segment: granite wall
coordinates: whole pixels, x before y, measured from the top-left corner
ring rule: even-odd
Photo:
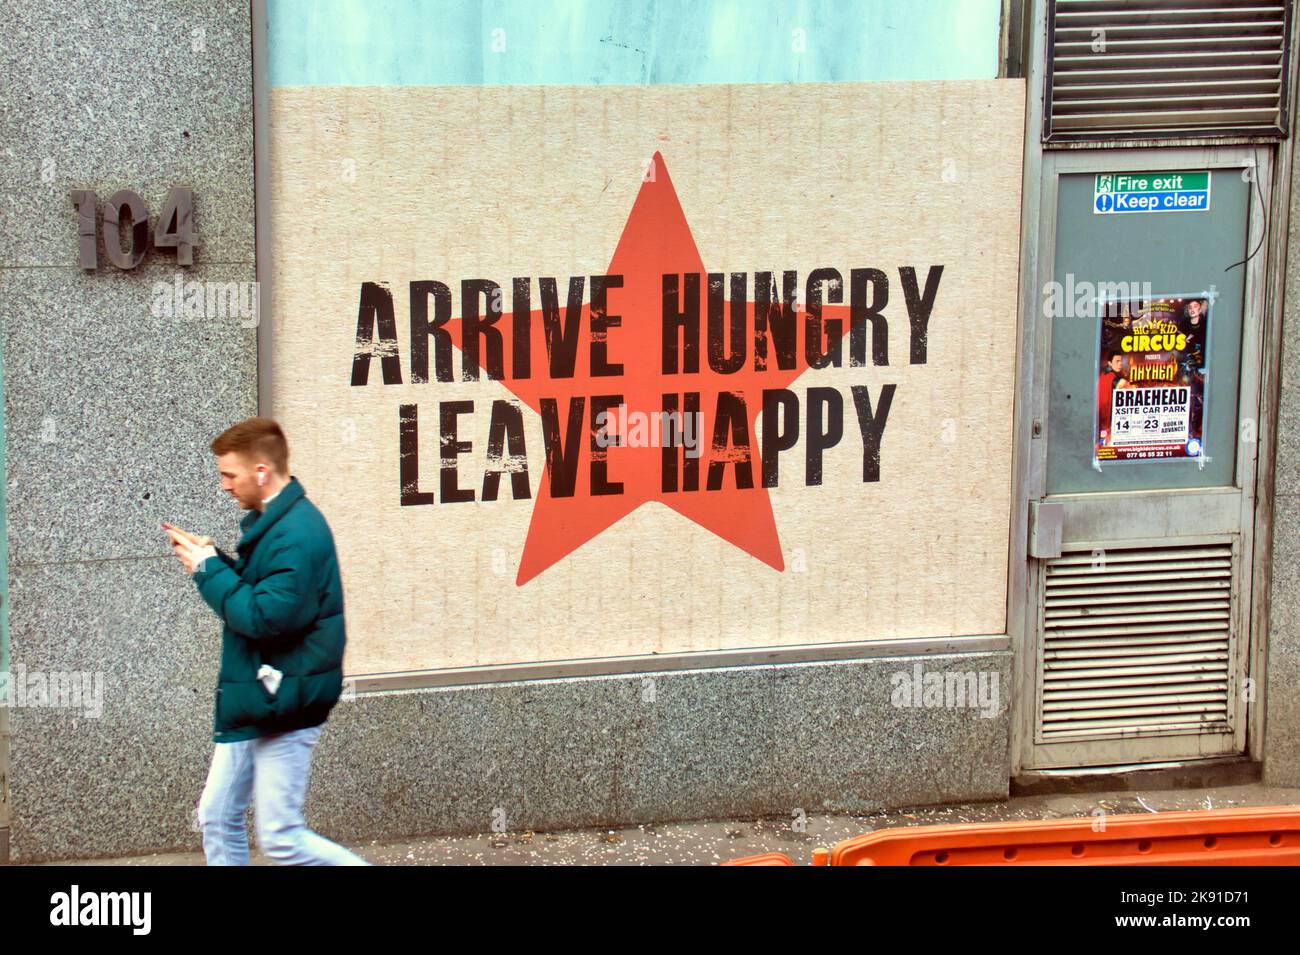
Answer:
[[[17,0],[0,15],[5,37],[0,53],[5,89],[0,96],[0,306],[3,327],[11,661],[15,675],[66,671],[102,674],[104,710],[88,719],[85,708],[16,707],[11,710],[11,854],[17,860],[198,845],[188,815],[209,758],[210,706],[219,629],[167,547],[159,522],[230,530],[213,536],[231,543],[236,515],[220,488],[208,442],[227,424],[256,412],[256,330],[240,320],[155,317],[159,286],[184,281],[251,283],[254,279],[253,134],[250,21],[248,3],[189,0]],[[200,244],[193,267],[178,271],[174,253],[152,249],[134,271],[120,271],[104,259],[93,273],[79,269],[73,189],[93,189],[103,201],[121,188],[137,191],[156,217],[171,186],[192,187]]]
[[[1280,786],[1300,786],[1300,675],[1300,163],[1292,166],[1291,200],[1282,327],[1281,390],[1277,418],[1272,557],[1269,597],[1270,601],[1264,744],[1264,782]]]

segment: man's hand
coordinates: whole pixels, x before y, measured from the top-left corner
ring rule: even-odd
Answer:
[[[185,531],[174,525],[167,523],[163,523],[164,530],[174,538],[179,537],[187,541],[193,546],[212,546],[214,542],[212,538],[205,536],[197,536]]]
[[[211,537],[193,535],[173,525],[164,523],[163,528],[171,540],[173,551],[188,573],[193,574],[196,567],[208,557],[215,555],[215,548]]]
[[[184,566],[187,573],[193,574],[195,567],[195,557],[191,548],[179,541],[174,544],[173,549],[175,554]]]

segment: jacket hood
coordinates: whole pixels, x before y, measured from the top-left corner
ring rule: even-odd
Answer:
[[[305,496],[305,491],[297,478],[291,475],[288,483],[262,511],[253,510],[242,518],[240,523],[243,533],[237,547],[237,551],[242,554],[246,551],[300,499]]]

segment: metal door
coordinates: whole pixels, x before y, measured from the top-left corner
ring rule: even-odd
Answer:
[[[1020,765],[1026,769],[1132,764],[1238,754],[1245,747],[1250,571],[1255,485],[1265,224],[1270,157],[1268,149],[1222,148],[1051,152],[1044,156],[1037,273],[1043,297],[1034,319],[1030,413],[1034,416],[1026,487],[1032,532],[1026,642],[1020,687],[1033,689],[1019,726]]]

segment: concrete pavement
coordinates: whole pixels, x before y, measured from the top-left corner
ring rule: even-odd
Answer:
[[[352,850],[378,865],[715,865],[730,859],[767,852],[783,852],[800,864],[808,864],[814,847],[827,846],[874,829],[907,826],[1093,816],[1099,811],[1118,814],[1273,805],[1300,805],[1300,789],[1264,786],[1256,783],[1205,788],[1020,796],[1001,802],[897,810],[864,816],[808,815],[801,825],[795,818],[739,819],[648,825],[616,829],[589,829],[554,832],[514,832],[412,839],[349,845]],[[54,865],[184,866],[205,864],[201,851],[95,860],[65,860]],[[270,864],[254,851],[253,864]]]

